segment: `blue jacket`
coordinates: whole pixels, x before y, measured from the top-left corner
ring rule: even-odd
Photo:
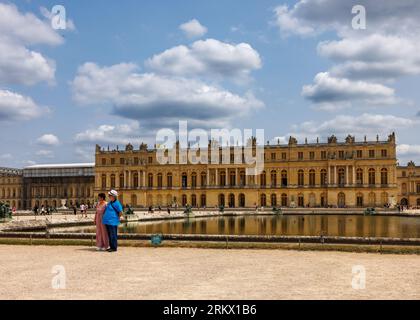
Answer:
[[[103,216],[102,223],[106,225],[118,226],[120,224],[119,213],[124,210],[121,204],[118,200],[117,200],[113,202],[109,202],[106,207],[105,212]]]

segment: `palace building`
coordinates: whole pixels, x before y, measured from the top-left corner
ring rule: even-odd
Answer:
[[[104,192],[114,187],[120,192],[123,203],[135,206],[184,206],[188,204],[194,207],[213,207],[222,205],[226,207],[282,206],[301,207],[324,207],[328,206],[349,207],[381,206],[397,203],[399,194],[397,179],[396,152],[395,134],[393,133],[384,141],[366,141],[355,141],[354,137],[349,135],[343,142],[339,142],[335,136],[331,136],[326,143],[299,143],[291,136],[288,145],[264,145],[264,171],[256,176],[246,174],[247,164],[236,164],[234,152],[230,150],[230,161],[210,162],[206,164],[177,163],[161,165],[156,158],[157,149],[148,149],[144,143],[136,151],[130,143],[124,150],[105,150],[97,146],[95,156],[95,193]],[[199,157],[208,155],[210,148],[199,150]]]
[[[0,200],[20,209],[27,209],[43,205],[57,207],[85,204],[92,205],[98,193],[115,189],[119,191],[121,203],[135,207],[170,206],[216,207],[221,205],[234,208],[263,206],[302,207],[380,207],[399,204],[410,206],[420,206],[420,167],[411,162],[406,166],[397,165],[395,133],[382,142],[379,137],[374,141],[357,141],[350,135],[342,142],[333,135],[326,142],[300,143],[291,136],[288,144],[265,144],[260,156],[264,166],[258,175],[247,175],[247,169],[253,166],[242,161],[245,148],[240,148],[218,147],[218,162],[211,155],[212,147],[195,150],[189,149],[181,150],[178,142],[175,147],[176,161],[160,165],[157,148],[150,149],[143,142],[137,150],[129,143],[124,150],[110,150],[96,146],[95,163],[39,165],[31,166],[21,169],[0,168]],[[201,159],[208,159],[199,163],[179,158],[192,151]],[[255,154],[256,143],[254,139],[250,145]],[[172,150],[166,150],[163,154],[168,155]]]

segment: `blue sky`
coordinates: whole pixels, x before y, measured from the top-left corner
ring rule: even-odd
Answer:
[[[188,119],[192,127],[264,128],[266,140],[279,138],[283,142],[292,134],[301,142],[336,134],[340,138],[353,133],[360,141],[366,133],[373,141],[377,133],[384,139],[393,130],[397,132],[399,159],[403,164],[410,159],[420,162],[419,123],[419,100],[420,62],[416,54],[419,47],[419,4],[402,0],[403,6],[387,0],[380,6],[374,1],[348,1],[344,4],[312,1],[137,1],[60,1],[65,8],[68,21],[66,30],[53,30],[47,13],[57,3],[53,1],[0,1],[0,46],[0,124],[2,128],[0,166],[21,167],[36,163],[79,162],[93,161],[95,142],[105,146],[123,145],[129,141],[136,145],[143,140],[151,144],[156,130],[165,126],[174,127],[178,120]],[[366,6],[367,30],[351,30],[352,6],[360,3]],[[196,19],[187,31],[179,26]],[[203,88],[210,89],[211,93],[203,93]]]

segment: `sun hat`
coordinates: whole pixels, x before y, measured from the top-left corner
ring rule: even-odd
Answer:
[[[108,195],[116,197],[118,196],[118,192],[115,190],[110,190],[108,193]]]

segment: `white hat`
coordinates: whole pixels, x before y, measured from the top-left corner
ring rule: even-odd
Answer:
[[[115,190],[110,190],[108,193],[108,195],[116,197],[118,196],[118,192]]]

